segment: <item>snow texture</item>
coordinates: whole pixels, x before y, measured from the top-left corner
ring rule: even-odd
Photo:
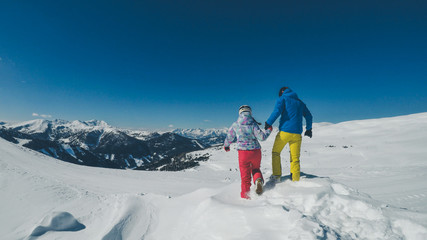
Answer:
[[[388,239],[427,239],[427,148],[427,113],[392,118],[347,122],[336,124],[314,124],[312,139],[304,137],[301,160],[302,173],[300,182],[291,182],[288,175],[283,176],[279,183],[267,180],[271,172],[271,150],[275,136],[262,143],[263,150],[262,171],[266,179],[264,195],[259,196],[251,192],[251,200],[240,199],[240,181],[235,144],[227,154],[220,147],[202,150],[200,154],[210,153],[210,159],[195,168],[179,172],[153,172],[96,168],[70,164],[0,139],[0,239],[129,239],[164,240],[177,239]],[[288,148],[282,152],[282,166],[285,173],[289,171]]]

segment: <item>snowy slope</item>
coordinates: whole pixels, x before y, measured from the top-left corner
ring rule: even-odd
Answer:
[[[152,172],[93,168],[66,163],[0,139],[0,239],[244,239],[427,239],[427,150],[424,145],[427,141],[427,113],[386,119],[379,119],[330,124],[314,125],[314,139],[304,138],[301,160],[303,175],[300,182],[291,182],[284,175],[284,181],[275,185],[271,182],[266,182],[266,192],[261,196],[252,195],[252,200],[244,200],[239,197],[240,182],[235,149],[225,154],[220,148],[204,150],[199,153],[210,153],[212,158],[197,168],[178,172]],[[263,144],[262,172],[266,178],[271,174],[271,151],[275,133]],[[282,162],[284,173],[289,171],[288,155],[284,149]]]

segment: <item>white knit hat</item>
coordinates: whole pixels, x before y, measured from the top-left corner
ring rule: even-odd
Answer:
[[[251,111],[251,107],[247,105],[243,105],[241,106],[240,106],[239,110],[239,114],[241,114],[243,112],[248,112],[253,113]]]

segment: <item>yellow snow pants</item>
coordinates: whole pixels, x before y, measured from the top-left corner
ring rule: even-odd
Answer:
[[[290,153],[290,169],[292,181],[299,181],[300,177],[300,153],[302,138],[301,134],[295,134],[281,131],[280,130],[275,139],[272,151],[272,160],[273,176],[281,176],[282,174],[281,159],[280,154],[284,147],[289,143]]]

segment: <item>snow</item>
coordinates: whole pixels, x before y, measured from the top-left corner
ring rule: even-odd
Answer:
[[[41,149],[41,152],[45,154],[50,156],[50,153],[45,150],[46,149]]]
[[[62,148],[67,151],[70,155],[77,159],[77,158],[74,151],[73,150],[68,144],[62,144]]]
[[[37,120],[33,120],[20,123],[6,123],[4,126],[8,128],[19,129],[25,129],[25,132],[28,133],[41,133],[45,132],[49,125],[49,121],[47,120],[39,119],[35,119]]]
[[[204,147],[196,140],[192,140],[192,142],[196,144],[202,149],[206,148]]]
[[[240,199],[240,181],[235,144],[227,154],[220,147],[202,150],[200,154],[210,153],[210,159],[198,167],[178,172],[154,172],[97,168],[76,165],[61,161],[0,139],[0,235],[2,239],[173,239],[408,239],[427,239],[427,150],[424,145],[427,141],[427,113],[391,118],[347,122],[336,124],[314,124],[312,140],[304,136],[302,149],[301,168],[303,173],[299,182],[291,182],[288,175],[282,176],[282,182],[276,183],[268,180],[271,170],[271,151],[275,134],[262,143],[263,151],[262,169],[266,182],[264,195],[259,196],[252,192],[250,200]],[[289,159],[286,148],[282,154],[283,172],[289,172]]]
[[[136,164],[137,167],[139,167],[143,165],[144,163],[143,159],[141,158],[134,158],[134,160]]]
[[[32,141],[29,139],[25,139],[15,138],[18,142],[18,144],[22,146]]]
[[[43,133],[48,129],[50,124],[52,129],[65,129],[73,131],[71,132],[88,131],[93,131],[98,130],[106,132],[113,132],[118,131],[118,129],[110,126],[106,122],[102,121],[94,120],[84,121],[76,120],[71,122],[64,120],[57,119],[52,121],[43,119],[38,119],[19,123],[6,123],[3,125],[7,128],[10,128],[18,130],[24,133]],[[66,139],[64,139],[64,142],[69,141]]]
[[[50,152],[54,153],[53,154],[53,157],[58,158],[59,158],[55,149],[53,148],[49,148]]]
[[[51,216],[48,216],[43,219],[40,225],[41,226],[36,227],[32,233],[29,235],[32,237],[42,236],[44,234],[49,231],[77,231],[81,230],[85,228],[85,226],[77,221],[72,214],[71,214],[67,212],[53,212]]]
[[[126,133],[131,136],[144,141],[148,139],[151,134],[153,134],[153,132],[152,131],[142,130],[134,130],[122,129],[120,130]]]
[[[215,129],[202,129],[199,128],[195,129],[175,129],[170,132],[172,132],[188,138],[198,139],[206,137],[213,137],[222,135],[227,133],[228,129],[227,128]]]
[[[72,129],[75,131],[92,130],[97,130],[114,131],[115,129],[109,125],[104,121],[94,120],[85,121],[75,120],[76,121],[69,122],[65,122],[57,126],[61,126]]]

